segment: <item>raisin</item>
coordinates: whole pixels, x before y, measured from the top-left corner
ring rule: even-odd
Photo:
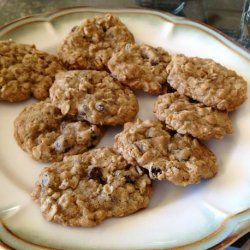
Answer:
[[[160,58],[158,57],[154,58],[153,57],[150,61],[151,65],[154,66],[159,64],[160,62]]]
[[[90,149],[94,147],[95,145],[94,146],[92,142],[88,142],[87,147],[87,149]]]
[[[135,182],[135,180],[134,180],[129,176],[126,175],[125,177],[126,183],[129,183],[134,184]]]
[[[149,176],[149,172],[148,169],[138,166],[136,167],[137,171],[140,175],[145,174]]]
[[[93,179],[101,183],[101,184],[105,184],[105,180],[104,179],[100,168],[98,167],[95,167],[91,168],[88,172],[88,177],[89,179]]]
[[[151,174],[153,178],[154,176],[154,178],[158,176],[158,175],[162,173],[161,169],[160,169],[156,167],[152,167],[151,170]]]
[[[91,135],[91,140],[96,140],[97,138],[97,137],[96,133],[92,132]]]
[[[176,131],[169,128],[167,128],[167,131],[170,135],[172,138],[176,133]]]
[[[132,165],[131,164],[127,164],[125,168],[125,170],[127,170],[128,171],[131,167]]]

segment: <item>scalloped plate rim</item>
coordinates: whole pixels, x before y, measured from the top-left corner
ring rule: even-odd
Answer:
[[[229,37],[217,29],[201,22],[187,18],[175,16],[169,13],[152,9],[139,7],[102,7],[80,6],[75,6],[73,7],[69,7],[61,8],[43,13],[40,13],[19,18],[9,22],[0,26],[0,36],[5,35],[4,31],[8,33],[11,29],[11,27],[16,28],[32,22],[32,21],[42,21],[49,22],[57,17],[62,16],[63,13],[68,14],[76,12],[84,12],[88,9],[93,9],[93,12],[124,12],[128,13],[132,10],[135,10],[145,14],[153,14],[162,17],[162,16],[174,23],[187,23],[196,28],[198,28],[215,37],[222,43],[233,50],[238,52],[241,56],[250,61],[250,55],[249,50],[238,44]],[[250,231],[250,208],[240,212],[240,213],[229,215],[221,224],[222,226],[206,237],[186,245],[179,246],[173,249],[200,249],[200,247],[209,247],[209,249],[221,249],[231,244],[242,235]],[[234,227],[228,236],[222,234],[227,230],[226,225],[233,221]],[[1,236],[1,228],[0,230],[0,246],[8,248],[12,246],[7,244]],[[30,243],[31,249],[38,249],[36,244]],[[217,236],[221,239],[217,242],[213,242]],[[0,226],[2,227],[4,224],[0,219]],[[166,248],[158,248],[161,249],[168,249]],[[240,227],[242,223],[244,226]],[[23,244],[19,242],[20,246]]]

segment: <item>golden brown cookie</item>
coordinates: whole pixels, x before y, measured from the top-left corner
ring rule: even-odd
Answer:
[[[138,89],[150,93],[161,93],[168,88],[167,79],[167,73],[166,68],[170,61],[172,57],[162,48],[154,48],[148,45],[127,44],[127,45],[117,52],[114,53],[108,63],[108,67],[114,77],[124,84],[134,89]]]
[[[177,185],[185,186],[191,184],[198,183],[203,178],[211,178],[217,173],[216,157],[206,146],[202,144],[196,139],[186,135],[181,135],[177,133],[173,135],[164,130],[164,125],[157,121],[142,121],[138,119],[135,123],[130,122],[124,125],[124,130],[115,137],[114,150],[122,155],[129,163],[136,164],[148,170],[151,179],[168,180]]]
[[[87,69],[102,70],[106,69],[106,65],[113,52],[119,49],[127,43],[134,43],[134,38],[125,25],[121,22],[119,18],[111,15],[107,14],[103,16],[97,16],[84,20],[80,25],[73,27],[71,31],[68,35],[64,40],[58,49],[58,56],[66,66],[70,69]]]
[[[63,70],[63,68],[56,56],[50,55],[45,52],[40,51],[33,45],[19,44],[9,40],[7,41],[0,41],[0,100],[12,102],[22,101],[27,99],[32,96],[39,100],[43,100],[47,98],[49,94],[49,89],[54,81],[54,77],[56,73]]]
[[[64,115],[66,114],[77,117],[81,120],[86,120],[93,124],[106,125],[118,125],[123,124],[128,121],[132,121],[138,112],[138,104],[137,99],[133,92],[128,88],[121,85],[118,81],[114,79],[105,71],[83,70],[73,70],[75,71],[62,72],[57,75],[54,83],[50,90],[50,97],[53,105],[59,108]]]
[[[95,125],[91,125],[87,122],[75,121],[71,118],[65,117],[61,114],[60,110],[55,107],[48,101],[42,101],[32,105],[27,106],[19,115],[16,119],[14,125],[14,136],[19,146],[30,155],[33,159],[44,162],[53,162],[62,160],[64,156],[79,154],[84,152],[98,144],[102,135],[101,129]]]
[[[172,58],[172,62],[168,65],[167,70],[169,74],[168,79],[168,83],[181,94],[191,97],[193,99],[203,103],[207,106],[215,107],[220,110],[230,111],[234,110],[246,100],[247,88],[247,84],[245,80],[234,71],[228,69],[210,59],[206,59],[195,57],[187,57],[183,55],[177,55]]]
[[[156,101],[154,107],[154,114],[159,120],[164,122],[169,129],[174,130],[181,134],[189,134],[199,139],[206,140],[213,138],[219,139],[223,138],[224,134],[233,132],[232,127],[231,121],[228,116],[227,112],[217,110],[217,109],[205,106],[204,104],[194,102],[187,97],[179,95],[176,91],[175,93],[170,93],[159,96]]]
[[[116,154],[112,149],[106,148],[95,149],[80,155],[65,157],[62,162],[55,163],[49,167],[47,167],[42,171],[32,194],[33,199],[38,203],[46,220],[69,226],[77,226],[88,227],[95,226],[100,223],[105,219],[111,217],[121,217],[129,215],[143,208],[147,207],[152,191],[151,182],[148,176],[143,173],[138,173],[136,167],[128,164],[121,156]]]

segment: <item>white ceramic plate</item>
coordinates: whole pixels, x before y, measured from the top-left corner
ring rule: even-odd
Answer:
[[[250,101],[249,98],[237,111],[231,114],[235,133],[219,141],[212,140],[208,144],[217,156],[219,165],[219,173],[215,178],[187,188],[177,187],[167,182],[159,182],[155,184],[155,190],[149,208],[127,217],[109,219],[96,228],[68,228],[47,222],[43,219],[38,206],[31,201],[30,194],[39,173],[44,165],[38,163],[32,160],[16,144],[13,137],[13,121],[20,111],[32,100],[17,104],[0,103],[0,216],[1,220],[0,229],[0,240],[2,245],[17,249],[43,249],[47,248],[62,249],[165,249],[171,248],[186,249],[206,249],[212,247],[216,249],[226,246],[248,231],[250,226]],[[155,46],[161,46],[172,53],[183,53],[190,56],[198,56],[211,58],[236,71],[250,83],[250,55],[245,51],[215,31],[206,26],[186,19],[155,11],[140,9],[101,9],[80,7],[57,11],[53,13],[29,17],[18,20],[4,26],[0,31],[0,39],[11,38],[18,42],[36,44],[39,49],[54,53],[56,46],[75,24],[79,23],[83,19],[100,13],[109,12],[120,17],[132,32],[138,43],[145,43]],[[139,94],[140,112],[138,116],[144,119],[153,117],[152,106],[155,97],[144,94]],[[100,146],[107,145],[112,145],[113,137],[122,128],[116,128],[108,131]]]

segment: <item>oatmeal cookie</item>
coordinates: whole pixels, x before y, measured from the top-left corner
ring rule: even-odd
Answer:
[[[220,110],[233,111],[246,100],[247,88],[247,84],[245,80],[235,72],[226,68],[210,59],[206,59],[195,57],[187,57],[183,55],[175,55],[167,68],[168,74],[168,83],[181,94],[189,96],[193,99],[201,102],[208,106],[214,107]]]
[[[227,112],[222,111],[209,107],[208,107],[201,103],[195,103],[191,101],[188,97],[182,96],[176,92],[159,96],[156,101],[154,107],[154,112],[156,117],[161,121],[165,122],[167,128],[174,130],[181,134],[189,134],[195,137],[200,139],[207,140],[213,138],[219,139],[223,138],[224,134],[233,132],[232,127],[231,121],[228,116]]]
[[[91,125],[87,122],[75,121],[62,115],[59,109],[51,105],[51,104],[47,99],[46,101],[42,101],[32,105],[27,106],[19,115],[16,119],[14,125],[14,135],[18,144],[22,149],[30,154],[33,159],[44,162],[53,162],[62,160],[64,156],[79,154],[84,152],[98,144],[102,134],[101,129],[95,125]]]
[[[87,69],[102,70],[106,69],[106,65],[113,52],[114,51],[118,50],[127,43],[134,43],[134,38],[125,25],[121,22],[119,18],[111,15],[107,14],[103,16],[96,16],[85,20],[79,25],[74,27],[58,48],[58,56],[66,66],[70,69]]]
[[[52,104],[61,109],[61,113],[73,116],[77,116],[79,120],[86,120],[93,124],[106,125],[115,125],[124,124],[125,122],[133,120],[138,111],[138,104],[135,94],[127,87],[124,88],[119,82],[114,79],[105,71],[83,70],[73,70],[75,71],[62,72],[56,75],[56,79],[50,90],[50,97],[52,101]]]
[[[46,220],[62,224],[68,226],[77,226],[88,227],[95,226],[100,223],[105,219],[111,217],[120,217],[129,215],[143,208],[147,207],[152,191],[151,182],[148,175],[137,171],[136,167],[128,164],[121,156],[116,154],[112,149],[106,148],[101,148],[92,150],[80,155],[65,157],[62,162],[55,163],[49,167],[47,167],[41,172],[39,180],[36,185],[32,194],[33,199],[40,205],[42,213]]]
[[[154,48],[148,45],[127,44],[127,45],[117,52],[113,54],[111,58],[108,63],[108,67],[114,77],[124,84],[134,89],[138,89],[150,93],[162,93],[164,89],[168,87],[167,80],[167,73],[166,68],[169,63],[171,59],[170,55],[162,48]]]
[[[56,56],[50,55],[45,52],[37,50],[34,45],[18,44],[10,40],[5,41],[0,41],[0,100],[12,102],[22,101],[27,99],[32,95],[39,100],[43,100],[47,98],[49,94],[49,89],[54,81],[54,77],[56,73],[63,70],[63,68]]]
[[[185,186],[189,184],[198,183],[203,178],[211,178],[216,174],[217,170],[216,160],[215,156],[205,145],[201,144],[198,140],[187,135],[181,135],[177,133],[173,135],[166,131],[161,123],[157,121],[142,121],[138,119],[135,123],[128,123],[124,125],[124,130],[115,137],[114,150],[122,155],[129,163],[136,164],[148,170],[151,179],[168,180],[177,185]]]

